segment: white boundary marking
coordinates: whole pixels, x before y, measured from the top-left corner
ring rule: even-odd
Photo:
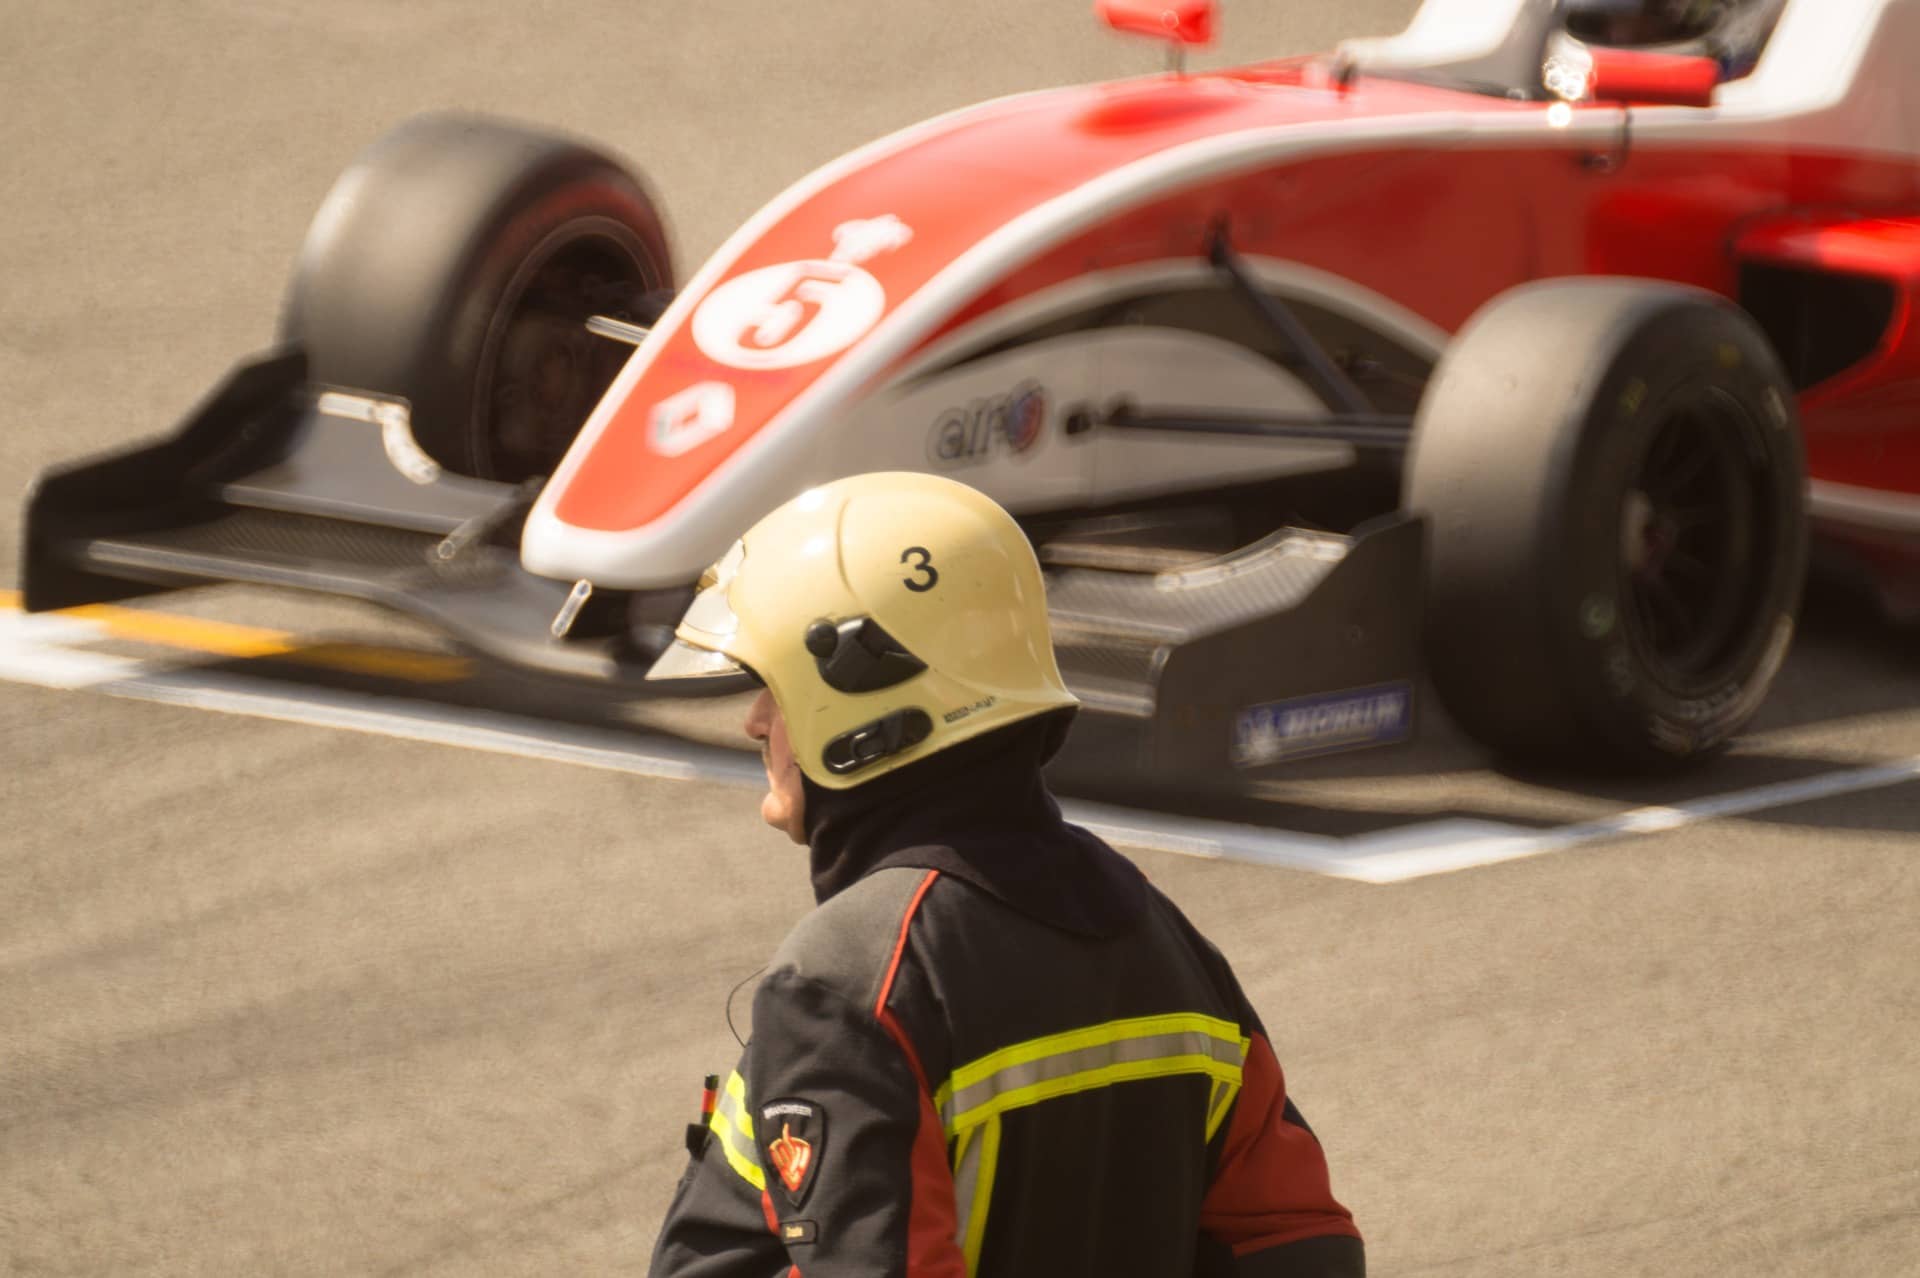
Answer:
[[[63,690],[89,690],[116,697],[320,726],[614,771],[660,780],[701,781],[742,788],[758,787],[762,774],[758,758],[741,751],[495,711],[276,682],[241,675],[77,650],[70,645],[106,640],[110,632],[98,623],[54,614],[32,615],[0,610],[0,680]],[[1640,807],[1603,818],[1546,829],[1467,819],[1428,821],[1350,838],[1311,835],[1231,822],[1174,816],[1076,801],[1062,803],[1068,817],[1110,842],[1134,848],[1298,870],[1372,884],[1386,884],[1558,852],[1608,840],[1665,832],[1701,822],[1920,780],[1918,756],[1666,805]]]

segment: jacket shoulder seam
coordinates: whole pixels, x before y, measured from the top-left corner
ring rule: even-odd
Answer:
[[[786,970],[817,983],[830,986],[871,1015],[877,1013],[879,993],[890,983],[898,964],[900,939],[933,873],[913,866],[876,870],[811,912],[794,927],[769,961],[769,973]]]

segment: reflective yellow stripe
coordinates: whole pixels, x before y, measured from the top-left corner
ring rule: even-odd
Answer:
[[[936,1093],[935,1102],[949,1136],[994,1114],[1054,1097],[1123,1081],[1177,1074],[1200,1074],[1237,1087],[1248,1043],[1234,1023],[1195,1012],[1117,1020],[1032,1040],[1005,1048],[962,1066]],[[1211,1118],[1216,1097],[1210,1090],[1207,1114]]]
[[[1002,1114],[1053,1098],[1135,1080],[1192,1075],[1209,1078],[1204,1140],[1212,1140],[1241,1086],[1243,1064],[1250,1042],[1236,1023],[1193,1012],[1113,1020],[1012,1045],[960,1067],[937,1091],[934,1099],[949,1139],[955,1142],[952,1155],[959,1241],[971,1276],[976,1270],[984,1241],[1000,1147]]]
[[[719,1140],[728,1165],[757,1191],[763,1191],[765,1187],[764,1173],[758,1164],[737,1148],[732,1124],[721,1111],[716,1110],[711,1121],[711,1130]]]
[[[977,1209],[984,1211],[984,1205],[978,1201],[978,1180],[979,1160],[973,1145],[983,1128],[972,1128],[959,1136],[951,1155],[956,1207],[956,1242],[964,1249],[971,1231],[969,1227]],[[971,1275],[973,1264],[969,1261],[967,1267]]]
[[[952,1119],[952,1130],[960,1131],[1006,1112],[1060,1096],[1128,1081],[1186,1074],[1202,1074],[1221,1082],[1238,1083],[1241,1072],[1239,1067],[1224,1064],[1207,1055],[1186,1054],[1110,1065],[1086,1070],[1003,1092]]]
[[[112,605],[92,604],[63,609],[54,614],[97,624],[111,637],[219,656],[246,659],[282,658],[303,664],[418,682],[456,682],[469,678],[474,665],[469,659],[432,652],[342,643],[304,643],[291,633]],[[17,612],[23,599],[17,591],[0,591],[0,612]]]
[[[944,1108],[954,1091],[964,1089],[1009,1067],[1026,1064],[1045,1058],[1128,1039],[1185,1033],[1201,1033],[1236,1045],[1242,1042],[1239,1026],[1232,1022],[1196,1013],[1179,1013],[1116,1020],[1031,1040],[1004,1048],[959,1068],[934,1096],[935,1108]]]
[[[980,1144],[978,1171],[970,1206],[964,1224],[963,1252],[969,1278],[976,1273],[983,1243],[997,1165],[1001,1131],[1001,1125],[997,1117],[987,1121],[980,1129]]]
[[[738,1126],[743,1135],[750,1141],[754,1138],[754,1130],[750,1114],[748,1111],[743,1077],[736,1070],[729,1074],[725,1087],[725,1095],[734,1101],[739,1115]]]
[[[729,1077],[722,1095],[709,1120],[710,1130],[719,1143],[728,1163],[736,1173],[757,1191],[765,1191],[765,1175],[755,1155],[753,1124],[747,1111],[743,1078],[735,1070]]]
[[[1225,1119],[1240,1089],[1240,1080],[1229,1081],[1217,1080],[1215,1086],[1217,1094],[1214,1104],[1209,1111],[1206,1128],[1206,1141],[1211,1142],[1221,1124]],[[1242,1057],[1250,1045],[1250,1039],[1242,1039]]]

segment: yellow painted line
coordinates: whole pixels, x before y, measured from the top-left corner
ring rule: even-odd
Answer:
[[[306,643],[291,633],[97,603],[49,613],[95,624],[113,637],[217,656],[242,659],[279,658],[310,666],[425,683],[456,682],[470,677],[473,663],[468,659],[435,653],[337,643]],[[0,591],[0,611],[20,611],[21,597],[18,591]]]
[[[761,766],[748,754],[657,736],[366,692],[231,678],[230,672],[147,669],[141,661],[79,650],[71,633],[37,642],[30,619],[18,614],[19,595],[0,590],[0,682],[67,690],[95,689],[109,696],[315,725],[595,768],[657,779],[764,789]],[[1838,769],[1797,780],[1632,809],[1591,821],[1544,830],[1482,819],[1444,818],[1344,838],[1071,800],[1061,804],[1066,818],[1117,846],[1296,870],[1381,885],[1557,853],[1847,795],[1920,783],[1920,753],[1876,764]],[[94,615],[89,638],[130,617],[149,623],[162,615],[113,606],[44,614],[49,617]],[[199,633],[276,640],[290,659],[309,653],[278,632],[193,622]],[[441,672],[460,664],[460,659],[424,653],[388,651],[408,663],[431,660]],[[357,670],[378,649],[354,649]]]

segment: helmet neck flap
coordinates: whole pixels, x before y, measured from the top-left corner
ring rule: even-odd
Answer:
[[[878,869],[900,867],[934,869],[968,883],[1029,918],[1079,935],[1105,937],[1131,929],[1145,910],[1146,884],[1138,869],[1091,833],[1065,822],[1040,769],[1059,747],[1074,712],[1071,707],[1007,725],[849,789],[830,790],[803,777],[814,896],[822,903]]]

